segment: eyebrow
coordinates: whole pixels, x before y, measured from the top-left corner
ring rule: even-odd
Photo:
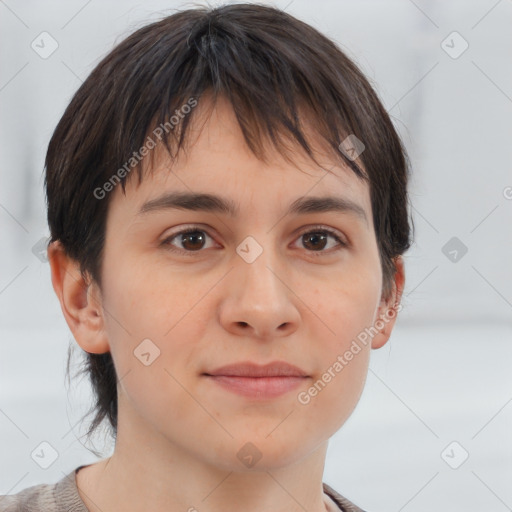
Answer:
[[[144,203],[137,215],[140,216],[150,212],[173,209],[211,212],[225,214],[235,217],[239,214],[239,206],[231,200],[220,196],[206,193],[171,192]],[[350,214],[361,219],[368,225],[368,218],[363,207],[347,198],[336,196],[325,196],[315,197],[309,196],[299,198],[291,203],[286,214],[293,214],[298,215],[303,214],[325,212],[337,212]]]

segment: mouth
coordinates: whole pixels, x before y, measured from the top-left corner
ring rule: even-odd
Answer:
[[[259,365],[249,362],[234,364],[222,367],[202,374],[206,378],[218,385],[223,389],[236,394],[256,399],[267,399],[276,397],[289,392],[301,385],[304,381],[310,377],[305,371],[295,366],[284,362],[279,361],[263,365]]]

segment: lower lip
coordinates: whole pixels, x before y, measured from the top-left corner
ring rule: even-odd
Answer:
[[[250,377],[228,376],[215,376],[207,375],[208,378],[212,380],[225,389],[237,394],[253,398],[257,398],[264,399],[276,397],[284,394],[295,389],[301,385],[307,377],[289,377],[285,376],[279,377]]]

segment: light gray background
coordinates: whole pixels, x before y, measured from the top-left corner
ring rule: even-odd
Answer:
[[[406,286],[401,313],[389,344],[373,353],[367,384],[358,407],[347,423],[331,440],[323,480],[369,511],[385,512],[439,510],[500,512],[512,509],[512,347],[512,122],[512,1],[368,1],[289,0],[272,3],[306,21],[337,41],[368,75],[392,117],[409,151],[413,169],[411,192],[416,240],[406,257]],[[91,402],[86,379],[65,386],[64,369],[68,343],[74,343],[51,287],[49,266],[32,252],[33,245],[48,235],[43,189],[43,160],[49,138],[73,93],[101,58],[130,32],[189,3],[168,1],[28,1],[0,0],[0,337],[0,494],[15,493],[30,485],[55,482],[71,469],[97,459],[77,440],[86,430],[76,424]],[[30,456],[43,440],[51,444],[60,456],[47,470],[40,468]],[[59,43],[56,51],[44,60],[30,46],[45,30]],[[453,236],[468,249],[453,262],[442,250]],[[466,451],[470,456],[457,470],[449,467],[459,462]],[[460,56],[465,40],[469,46]]]

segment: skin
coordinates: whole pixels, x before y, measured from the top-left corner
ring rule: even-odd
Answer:
[[[90,511],[180,511],[223,512],[230,510],[288,512],[338,510],[321,489],[328,439],[344,424],[359,400],[367,374],[371,348],[378,349],[388,341],[397,315],[387,321],[383,329],[305,406],[296,399],[299,392],[309,389],[351,344],[360,332],[371,326],[400,300],[405,280],[402,258],[397,258],[393,292],[386,301],[382,296],[382,275],[373,225],[368,185],[318,148],[317,158],[326,164],[320,167],[296,150],[294,166],[269,147],[269,165],[262,163],[248,149],[229,104],[220,98],[203,128],[192,122],[194,141],[172,166],[165,152],[156,149],[153,173],[146,175],[140,187],[135,178],[128,181],[125,197],[118,186],[111,192],[102,270],[102,287],[81,277],[77,263],[67,257],[57,241],[48,249],[53,285],[72,333],[82,349],[93,354],[111,351],[118,377],[118,433],[113,456],[83,468],[75,477],[82,499]],[[230,393],[200,374],[233,362],[252,361],[262,364],[281,359],[306,370],[309,376],[299,388],[273,399],[258,401]],[[209,192],[238,202],[240,214],[236,218],[222,213],[164,210],[137,216],[143,203],[167,191]],[[288,205],[301,196],[330,194],[347,196],[364,208],[369,224],[348,213],[328,212],[283,217]],[[175,237],[172,242],[178,254],[161,242],[190,224],[198,224],[204,238],[203,246]],[[350,245],[342,248],[330,235],[325,242],[308,242],[304,234],[317,230],[318,225],[336,230]],[[264,250],[252,263],[245,262],[235,250],[247,236],[253,237]],[[160,349],[160,356],[146,367],[133,352],[147,337]],[[255,445],[263,457],[250,469],[240,462],[236,454],[248,441]]]

